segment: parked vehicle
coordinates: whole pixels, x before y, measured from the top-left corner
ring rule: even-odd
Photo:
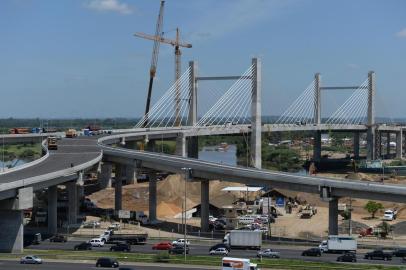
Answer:
[[[397,257],[406,257],[406,248],[397,248],[399,249],[395,249],[392,254],[392,256]]]
[[[217,248],[217,249],[209,251],[209,255],[225,255],[225,256],[229,254],[227,253],[229,253],[227,249],[223,248]]]
[[[172,248],[172,244],[169,242],[162,242],[158,243],[152,246],[152,249],[155,250],[170,250],[168,249]]]
[[[96,263],[96,267],[112,267],[116,268],[119,267],[119,264],[117,260],[113,258],[103,257],[101,258],[99,258]]]
[[[346,236],[329,235],[327,240],[322,241],[320,245],[319,244],[319,249],[323,252],[334,253],[355,252],[356,252],[357,248],[357,240],[352,237]]]
[[[184,254],[185,250],[184,246],[177,245],[179,246],[173,246],[169,249],[169,253],[172,254]],[[186,254],[189,254],[189,248],[190,247],[186,246]]]
[[[257,268],[257,264],[252,263],[251,264],[250,259],[245,259],[228,257],[224,257],[222,260],[222,270],[260,270]]]
[[[148,238],[148,234],[112,234],[107,242],[108,243],[112,243],[121,242],[123,241],[129,243],[127,244],[136,245],[141,245],[146,244]]]
[[[42,260],[40,257],[33,255],[29,255],[25,256],[20,259],[20,263],[23,264],[42,264],[43,261]]]
[[[348,252],[344,254],[338,257],[337,256],[337,261],[340,262],[356,262],[357,260],[356,255],[357,254],[352,252]]]
[[[365,259],[369,259],[371,260],[376,259],[387,260],[391,260],[392,258],[392,253],[386,252],[380,249],[370,252],[366,253],[364,257]]]
[[[101,226],[100,222],[96,221],[91,221],[83,223],[83,228],[100,228],[100,224]]]
[[[53,236],[48,240],[51,242],[67,242],[67,237],[59,234],[57,234]]]
[[[186,241],[186,246],[189,246],[190,245],[190,241],[186,239],[187,240],[183,239],[178,239],[174,241],[173,240],[172,245],[177,246],[179,245],[184,246],[184,245]]]
[[[131,246],[129,244],[123,243],[117,243],[117,244],[110,247],[110,251],[121,251],[130,252],[131,250]]]
[[[321,250],[318,248],[311,248],[309,249],[308,249],[302,252],[302,256],[321,256]]]
[[[88,242],[83,242],[74,246],[74,250],[92,250],[92,244],[91,244]]]
[[[396,210],[389,209],[384,212],[383,220],[390,221],[392,221],[396,219],[397,217],[397,210]]]
[[[280,258],[280,252],[275,251],[271,249],[264,249],[266,250],[258,251],[257,256],[257,257],[261,258],[260,257],[279,258]]]
[[[228,250],[229,251],[230,251],[230,247],[227,245],[223,243],[220,243],[215,245],[211,247],[210,247],[209,251],[214,250],[218,248],[224,248]]]
[[[255,222],[255,218],[250,216],[242,216],[238,218],[238,223],[241,224],[247,224],[245,225],[251,224]]]
[[[93,238],[95,239],[91,239],[89,242],[92,246],[93,247],[100,247],[104,246],[104,241],[100,238]]]
[[[108,230],[116,231],[120,229],[121,225],[118,223],[112,223],[109,227],[108,225]]]
[[[231,249],[235,248],[254,249],[260,250],[262,245],[262,232],[260,231],[242,230],[232,230],[227,234],[226,234],[224,238],[223,243],[227,244],[230,248]]]

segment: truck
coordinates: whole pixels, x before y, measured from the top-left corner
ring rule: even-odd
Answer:
[[[148,235],[147,233],[135,234],[120,234],[112,233],[106,243],[110,244],[114,244],[122,242],[126,242],[127,244],[134,245],[145,245],[147,241],[148,237]]]
[[[57,150],[58,148],[57,142],[57,138],[53,136],[51,136],[47,138],[48,151],[49,150]]]
[[[77,137],[77,133],[75,129],[68,129],[66,132],[66,138],[72,138]]]
[[[396,219],[397,215],[397,210],[395,209],[391,210],[393,209],[386,209],[384,213],[383,220],[388,221],[392,221]]]
[[[322,252],[329,253],[339,253],[352,252],[356,252],[357,248],[357,240],[352,237],[348,236],[329,235],[327,240],[322,241],[319,247]]]
[[[260,231],[242,230],[231,230],[230,232],[225,235],[223,242],[224,243],[230,247],[230,249],[252,249],[259,250],[261,249],[262,241],[262,232]]]
[[[149,224],[149,219],[147,215],[142,211],[131,211],[130,214],[130,219],[137,221],[141,223],[141,225],[145,225]]]
[[[257,268],[257,264],[252,263],[251,264],[250,259],[236,258],[228,257],[224,257],[222,260],[222,270],[259,270],[261,269]]]

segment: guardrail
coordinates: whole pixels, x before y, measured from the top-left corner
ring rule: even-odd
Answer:
[[[3,175],[20,170],[25,169],[32,166],[36,165],[42,162],[49,157],[49,152],[45,142],[48,140],[43,140],[41,144],[42,149],[46,152],[46,154],[40,158],[30,162],[24,164],[19,166],[8,169],[6,171],[0,172],[0,175]]]

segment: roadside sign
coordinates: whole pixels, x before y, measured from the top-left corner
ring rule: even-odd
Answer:
[[[275,205],[276,203],[276,206],[280,207],[284,207],[285,205],[285,198],[283,197],[277,197],[276,200]]]
[[[130,211],[126,210],[119,210],[119,211],[118,215],[120,219],[129,219],[131,215],[130,216]]]

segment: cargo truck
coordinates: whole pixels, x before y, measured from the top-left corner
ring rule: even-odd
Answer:
[[[148,238],[148,234],[144,233],[138,234],[119,234],[113,233],[109,238],[107,242],[107,243],[112,244],[114,244],[122,242],[126,242],[127,244],[134,245],[142,245],[146,244]]]
[[[352,237],[347,236],[343,236],[332,235],[328,236],[328,240],[322,241],[322,242],[319,246],[319,247],[322,252],[333,253],[335,253],[356,252],[357,248],[357,240]]]
[[[225,235],[223,242],[224,243],[230,247],[230,249],[252,249],[259,250],[261,249],[262,241],[262,232],[260,231],[242,230],[231,230],[230,232]]]
[[[58,148],[57,142],[57,138],[53,136],[51,136],[47,138],[47,143],[49,151],[50,150],[57,150]]]
[[[235,258],[229,257],[224,257],[222,260],[222,270],[259,270],[261,269],[257,268],[257,264],[252,263],[251,264],[250,259]]]
[[[68,131],[66,131],[66,138],[72,138],[77,137],[77,133],[75,129],[68,129]]]

